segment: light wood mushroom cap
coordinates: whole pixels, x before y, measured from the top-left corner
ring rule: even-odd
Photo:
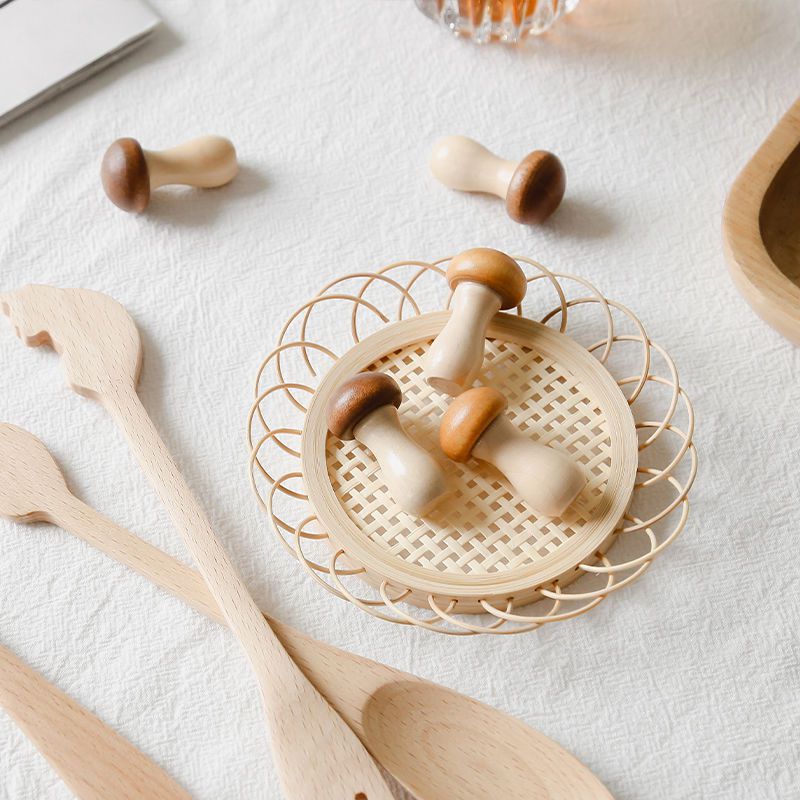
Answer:
[[[516,221],[525,224],[538,224],[544,222],[556,209],[562,201],[566,187],[566,177],[564,168],[561,162],[554,154],[547,151],[537,150],[525,157],[518,165],[509,184],[506,196],[506,206],[509,216]]]
[[[454,290],[459,282],[468,281],[484,284],[501,297],[501,309],[508,309],[519,305],[525,295],[527,288],[526,276],[515,260],[498,250],[487,248],[474,248],[462,252],[452,258],[448,267],[446,275],[450,288]]]
[[[353,428],[372,411],[389,404],[397,408],[402,400],[402,393],[396,381],[388,375],[378,372],[363,372],[357,374],[341,385],[330,397],[326,410],[328,427],[331,433],[344,440],[354,439]]]
[[[113,204],[126,211],[141,212],[147,207],[150,197],[150,180],[148,167],[141,145],[133,138],[121,138],[111,144],[104,155],[101,167],[101,180],[106,194]]]
[[[507,401],[503,394],[491,387],[477,387],[468,390],[457,397],[449,406],[442,418],[439,434],[441,448],[448,458],[457,462],[464,462],[469,459],[474,446],[489,426],[507,408]]]

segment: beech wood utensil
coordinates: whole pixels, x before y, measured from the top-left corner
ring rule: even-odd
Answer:
[[[122,306],[109,297],[93,291],[29,285],[16,292],[0,296],[0,304],[11,320],[19,337],[32,346],[50,343],[61,355],[68,383],[77,393],[100,401],[114,418],[181,534],[205,581],[243,649],[260,686],[265,711],[272,733],[273,756],[284,792],[290,800],[391,800],[391,793],[377,767],[352,731],[298,669],[260,612],[151,421],[135,392],[141,365],[141,347],[137,327]]]
[[[736,179],[726,202],[723,217],[723,238],[729,270],[736,286],[756,312],[768,323],[796,345],[800,345],[800,99],[798,99],[776,126]]]
[[[79,800],[141,800],[146,797],[162,800],[190,800],[190,795],[132,744],[75,701],[50,683],[40,674],[25,664],[6,648],[0,646],[0,704],[33,743]]]
[[[270,625],[298,666],[360,738],[375,758],[405,787],[421,800],[473,800],[487,798],[514,800],[611,800],[609,792],[584,765],[547,737],[503,713],[456,692],[320,642],[268,617]],[[217,622],[226,620],[198,573],[104,517],[71,493],[55,461],[42,443],[30,433],[11,425],[0,423],[0,514],[19,522],[46,521],[63,528],[172,593]]]

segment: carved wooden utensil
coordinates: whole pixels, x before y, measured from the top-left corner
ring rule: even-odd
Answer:
[[[138,328],[122,306],[109,297],[93,291],[30,285],[16,292],[0,296],[0,305],[10,318],[19,337],[32,346],[50,343],[61,355],[68,383],[79,394],[99,400],[114,418],[172,518],[226,620],[239,641],[258,680],[272,735],[273,756],[285,795],[292,800],[355,800],[391,800],[391,793],[377,767],[352,731],[301,673],[263,617],[153,425],[135,390],[142,362]]]
[[[188,793],[133,745],[19,659],[6,648],[0,646],[0,705],[16,722],[79,800],[140,800],[144,798],[158,798],[162,800],[191,800]]]
[[[272,628],[298,666],[355,732],[373,755],[399,782],[421,800],[474,800],[481,797],[513,800],[611,800],[611,795],[587,768],[549,738],[501,712],[455,692],[400,671],[316,641],[269,617]],[[0,514],[20,522],[47,521],[66,529],[222,624],[224,617],[198,573],[99,514],[70,492],[60,470],[43,444],[31,434],[9,424],[0,424]]]
[[[798,99],[776,126],[736,179],[726,202],[723,217],[723,238],[729,269],[736,286],[756,312],[768,323],[796,345],[800,345],[800,99]]]

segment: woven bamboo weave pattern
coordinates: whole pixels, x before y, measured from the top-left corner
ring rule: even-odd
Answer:
[[[398,510],[386,489],[373,456],[356,441],[342,441],[332,436],[328,439],[327,466],[335,491],[343,506],[370,539],[383,545],[389,554],[430,570],[467,575],[496,573],[531,565],[557,550],[561,544],[580,532],[583,524],[592,517],[604,493],[611,464],[608,426],[596,404],[588,397],[578,377],[517,342],[488,341],[482,383],[501,387],[510,399],[507,413],[515,424],[541,442],[570,453],[583,466],[589,482],[576,506],[565,519],[538,518],[510,489],[500,473],[485,464],[460,464],[444,460],[436,445],[439,423],[447,402],[425,382],[422,363],[427,347],[414,344],[379,360],[372,366],[393,376],[405,390],[400,411],[407,431],[445,466],[456,496],[447,506],[447,519],[435,513],[424,521]]]

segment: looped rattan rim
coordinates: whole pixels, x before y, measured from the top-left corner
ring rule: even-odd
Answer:
[[[518,609],[511,598],[501,604],[482,601],[483,615],[459,615],[456,601],[429,595],[426,612],[403,601],[410,589],[383,581],[372,588],[358,577],[365,570],[347,559],[349,555],[313,525],[320,525],[304,491],[298,446],[308,404],[321,377],[311,358],[312,352],[333,364],[341,356],[328,344],[310,339],[309,331],[314,312],[332,302],[349,304],[346,335],[352,346],[362,341],[361,314],[366,314],[383,325],[423,314],[421,298],[413,295],[426,277],[444,284],[446,258],[434,262],[398,261],[373,271],[361,271],[339,277],[322,288],[318,295],[291,314],[281,329],[276,346],[261,363],[256,377],[255,400],[248,416],[251,485],[283,547],[329,592],[380,619],[451,635],[508,634],[532,631],[543,625],[572,618],[591,610],[609,595],[636,581],[683,531],[688,517],[688,496],[697,472],[693,409],[669,354],[649,337],[640,320],[626,305],[607,299],[589,282],[574,274],[553,272],[529,257],[514,256],[527,273],[529,285],[540,284],[551,289],[556,302],[538,320],[569,336],[572,310],[591,310],[599,320],[602,332],[585,349],[607,367],[618,347],[637,347],[641,350],[637,373],[612,375],[628,401],[640,439],[640,457],[631,508],[641,493],[658,490],[665,497],[643,517],[626,512],[613,536],[590,563],[578,563],[579,580],[567,589],[557,582],[539,588],[540,601]],[[291,424],[269,423],[268,403],[278,393],[285,397],[296,415]],[[273,444],[298,466],[274,476],[265,450]],[[643,399],[650,389],[668,393],[664,410],[653,420]],[[287,378],[283,355],[299,351],[306,375]],[[396,300],[393,311],[366,296],[376,284]],[[316,542],[331,545],[327,557],[314,559],[303,548]],[[657,443],[667,443],[668,456],[653,455],[657,463],[643,464],[644,457],[655,452]],[[279,496],[292,513],[277,510]],[[626,545],[624,557],[617,545],[624,538]],[[366,588],[372,596],[360,596]],[[515,312],[523,315],[522,305]]]

